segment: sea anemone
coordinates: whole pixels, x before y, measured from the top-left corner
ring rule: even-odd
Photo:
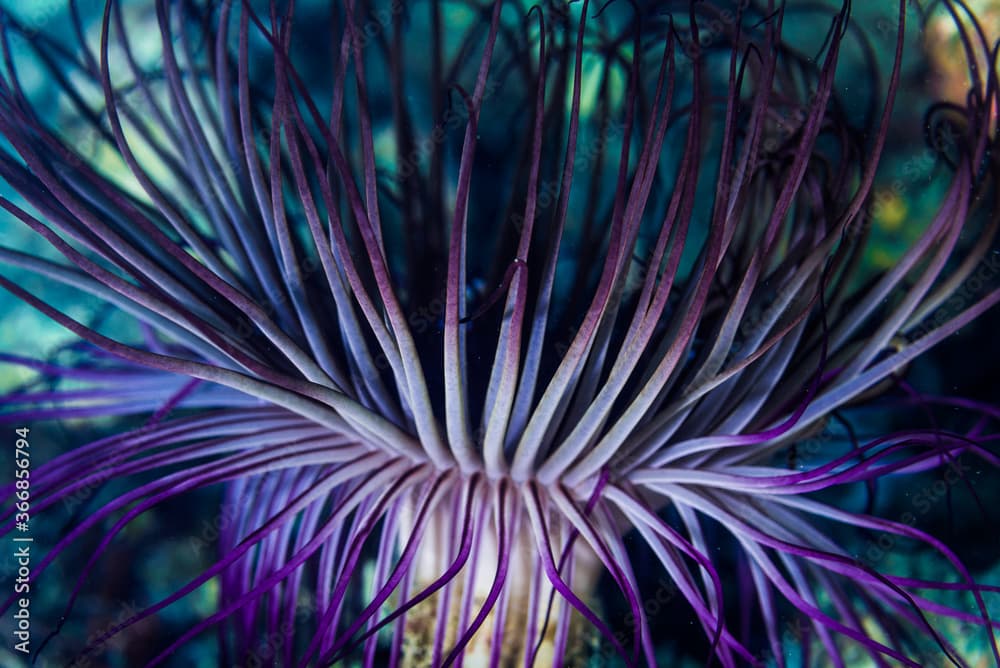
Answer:
[[[212,606],[170,638],[128,655],[130,664],[191,660],[215,637],[212,663],[229,666],[428,665],[680,665],[680,655],[738,665],[936,665],[998,662],[996,586],[976,581],[955,547],[920,528],[917,513],[891,517],[884,494],[911,480],[945,486],[939,497],[974,499],[997,458],[995,428],[1000,410],[987,403],[938,394],[905,375],[913,362],[999,302],[997,233],[997,51],[959,0],[923,10],[892,2],[888,60],[876,51],[850,4],[759,2],[408,2],[104,1],[70,1],[58,32],[3,10],[0,177],[9,187],[0,207],[48,244],[0,248],[0,285],[75,335],[44,360],[8,351],[2,361],[34,373],[7,393],[0,419],[17,441],[17,477],[3,487],[4,530],[21,550],[29,530],[39,535],[5,599],[17,651],[42,656],[61,643],[73,665],[115,661],[115,638],[207,592]],[[174,591],[143,590],[135,609],[88,635],[70,627],[101,566],[135,526],[162,507],[215,554]],[[927,135],[926,162],[890,203],[876,187],[889,140],[908,136],[898,115],[906,59],[920,56],[912,31],[933,11],[952,15],[970,73],[964,102],[932,104],[917,121]],[[42,462],[31,436],[54,419],[100,435]],[[903,219],[910,235],[888,263],[871,262],[879,220]],[[187,497],[221,502],[210,537],[173,505]],[[917,190],[934,200],[930,215],[889,216]],[[932,555],[942,567],[926,576],[888,553]],[[23,601],[56,587],[58,622]],[[45,585],[53,566],[76,559],[69,586]]]

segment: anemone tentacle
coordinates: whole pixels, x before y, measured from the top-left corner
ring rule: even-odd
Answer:
[[[224,512],[203,569],[67,652],[69,661],[107,650],[107,642],[196,592],[217,587],[215,607],[147,655],[149,666],[188,657],[198,639],[217,632],[219,665],[575,665],[615,656],[630,667],[663,661],[646,575],[652,563],[704,633],[703,653],[724,666],[789,665],[788,650],[844,667],[863,656],[875,665],[926,666],[928,641],[936,661],[973,665],[947,627],[959,622],[983,639],[982,661],[1000,662],[996,584],[978,582],[955,548],[909,521],[889,519],[875,507],[878,485],[937,473],[979,501],[968,463],[997,470],[999,408],[973,400],[924,393],[902,378],[908,366],[998,304],[1000,285],[965,288],[995,256],[1000,219],[997,46],[962,0],[937,2],[954,23],[970,79],[967,99],[929,108],[935,208],[890,267],[871,267],[873,206],[901,107],[915,19],[905,0],[895,3],[889,68],[881,68],[851,3],[699,2],[632,3],[410,2],[106,1],[92,17],[68,0],[69,44],[0,7],[0,181],[0,208],[40,246],[0,246],[0,285],[76,337],[44,361],[3,350],[0,364],[22,368],[31,380],[6,392],[0,425],[84,419],[116,430],[32,469],[32,516],[47,517],[97,490],[31,568],[31,585],[92,541],[46,644],[61,645],[98,565],[137,520],[174,501],[220,487]],[[844,535],[880,535],[921,548],[950,570],[945,580],[897,571],[862,554]],[[843,413],[866,405],[927,419],[859,438]],[[804,464],[782,460],[834,421],[846,433],[823,439]],[[17,485],[1,486],[3,533],[18,527]],[[851,65],[869,99],[864,105],[840,90]],[[805,24],[824,38],[806,52],[788,34]],[[56,110],[24,73],[45,71]],[[92,304],[109,309],[114,323],[84,314]],[[71,288],[85,309],[69,303],[52,286]],[[867,509],[854,510],[857,489],[869,495]]]

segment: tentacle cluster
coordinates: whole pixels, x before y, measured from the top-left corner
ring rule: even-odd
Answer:
[[[922,666],[930,650],[960,666],[967,662],[939,629],[946,619],[974,627],[997,662],[995,586],[978,584],[950,547],[910,524],[844,508],[851,490],[972,460],[996,467],[996,408],[919,395],[896,381],[907,364],[1000,302],[998,287],[952,298],[991,254],[997,230],[996,48],[964,22],[959,32],[973,69],[967,105],[949,110],[950,145],[935,144],[940,206],[916,239],[885,272],[866,266],[876,170],[891,134],[911,16],[900,0],[893,62],[884,77],[866,60],[872,98],[861,111],[837,92],[844,52],[868,52],[849,5],[798,15],[779,3],[664,3],[672,14],[637,3],[373,2],[270,4],[107,0],[99,17],[68,3],[71,45],[2,11],[4,74],[0,81],[1,178],[18,194],[0,197],[4,211],[48,242],[52,254],[0,247],[1,285],[101,351],[73,346],[66,365],[3,357],[58,382],[28,385],[8,393],[0,422],[145,415],[143,426],[74,449],[33,472],[33,512],[41,513],[98,480],[138,481],[78,521],[34,567],[33,580],[89,532],[105,532],[66,601],[70,611],[99,559],[129,522],[166,500],[215,484],[226,489],[218,556],[197,578],[94,639],[84,653],[209,583],[219,583],[218,608],[156,654],[155,666],[215,627],[224,665],[329,665],[343,660],[372,665],[563,665],[594,651],[657,666],[648,591],[624,536],[633,534],[690,608],[722,666],[785,662],[789,645],[824,653],[838,667],[863,654],[879,665]],[[952,403],[981,419],[965,431],[913,427],[864,442],[825,435],[809,459],[789,471],[781,455],[890,383],[906,402],[928,407]],[[842,545],[838,526],[886,535],[936,551],[956,577],[943,583],[893,574]],[[137,328],[90,322],[17,280],[26,271],[128,315]],[[817,54],[797,51],[783,35],[794,19],[820,26]],[[630,624],[610,623],[596,589],[601,578],[613,583]],[[44,67],[56,98],[46,108],[21,75],[27,65]],[[735,547],[739,586],[716,554],[721,545]],[[7,485],[3,530],[13,530],[13,485]],[[739,609],[758,620],[739,631],[732,619]],[[790,639],[783,620],[797,613],[805,620]]]

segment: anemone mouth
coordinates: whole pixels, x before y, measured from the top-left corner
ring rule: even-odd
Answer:
[[[636,551],[658,568],[705,637],[704,653],[725,666],[786,663],[786,649],[824,653],[835,667],[860,659],[920,667],[932,655],[960,666],[970,662],[938,628],[956,621],[982,637],[987,658],[1000,661],[991,609],[1000,586],[978,583],[949,546],[917,527],[852,509],[850,495],[883,480],[936,471],[968,484],[969,461],[995,468],[995,407],[917,392],[898,377],[907,364],[1000,302],[995,255],[997,58],[974,20],[956,19],[972,82],[966,103],[933,106],[925,119],[931,146],[918,170],[936,189],[937,208],[888,268],[867,264],[874,226],[888,214],[874,184],[894,122],[911,20],[901,0],[891,35],[892,63],[883,73],[847,3],[834,8],[691,2],[668,13],[638,3],[522,5],[518,3],[345,4],[324,15],[312,4],[152,2],[146,7],[110,1],[93,17],[69,3],[70,46],[1,9],[5,72],[0,82],[1,177],[18,197],[0,196],[2,208],[52,247],[36,254],[2,246],[0,260],[111,307],[130,327],[81,318],[47,287],[34,291],[6,272],[0,284],[93,347],[69,346],[66,364],[3,356],[59,381],[50,389],[31,383],[10,393],[0,423],[139,415],[143,425],[73,449],[32,472],[33,513],[49,512],[112,479],[126,485],[59,534],[29,575],[32,583],[91,531],[102,536],[66,598],[72,612],[100,558],[136,518],[194,490],[221,485],[225,501],[212,538],[194,536],[196,552],[211,543],[218,552],[190,581],[70,650],[87,656],[127,629],[201,590],[218,588],[216,606],[146,658],[151,666],[193,655],[192,644],[217,629],[219,665],[565,665],[589,655],[658,666],[657,622]],[[837,526],[932,549],[954,574],[942,582],[897,573],[837,542]],[[883,393],[889,404],[919,405],[931,420],[861,442],[840,411]],[[50,119],[23,75],[31,64],[50,74],[60,118]],[[786,34],[803,13],[824,38],[804,49]],[[954,406],[978,419],[971,427],[944,429],[934,413]],[[867,100],[837,93],[852,56]],[[4,486],[5,532],[17,527],[16,484]],[[607,609],[626,610],[628,623],[610,623]]]

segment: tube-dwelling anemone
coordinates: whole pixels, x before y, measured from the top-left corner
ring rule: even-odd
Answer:
[[[93,548],[64,597],[67,618],[120,534],[146,511],[206,487],[225,490],[216,555],[196,578],[73,648],[79,658],[99,655],[115,635],[205,587],[218,586],[215,609],[157,649],[148,665],[162,665],[203,635],[217,634],[219,665],[575,666],[616,657],[628,665],[663,665],[665,621],[650,614],[654,568],[704,634],[703,657],[723,665],[804,665],[970,665],[945,628],[955,621],[998,663],[996,586],[976,582],[954,550],[910,521],[889,519],[855,500],[881,483],[936,471],[955,479],[955,494],[976,495],[967,471],[996,467],[995,407],[922,393],[900,380],[908,364],[997,304],[1000,289],[959,290],[994,250],[997,226],[996,54],[960,1],[936,3],[955,20],[971,66],[967,104],[934,106],[926,117],[938,207],[888,269],[872,269],[873,185],[892,127],[915,12],[892,2],[891,59],[880,64],[847,4],[650,2],[427,2],[108,2],[94,15],[69,2],[66,39],[4,13],[0,176],[10,187],[0,207],[47,242],[52,253],[0,248],[2,286],[80,338],[53,362],[3,356],[42,377],[7,394],[2,423],[21,426],[48,419],[138,417],[140,422],[31,469],[31,522],[40,527],[65,498],[113,480],[115,493],[86,509],[32,565],[31,583],[88,536]],[[829,435],[847,407],[872,402],[914,407],[929,418],[869,439]],[[847,535],[888,536],[899,549],[928,549],[950,570],[937,580],[914,577],[851,548]],[[109,307],[118,320],[90,320],[64,304],[53,285]],[[22,80],[27,66],[45,71],[57,100],[44,106]],[[15,531],[15,484],[4,486],[4,533]],[[795,22],[816,32],[807,53],[786,37]],[[941,406],[974,418],[959,429],[935,422]],[[46,279],[22,284],[23,271]]]

